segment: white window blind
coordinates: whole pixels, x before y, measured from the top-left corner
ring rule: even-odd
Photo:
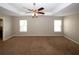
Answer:
[[[20,27],[20,32],[27,32],[27,20],[21,20],[19,21]]]
[[[54,32],[61,32],[62,30],[62,20],[54,20]]]

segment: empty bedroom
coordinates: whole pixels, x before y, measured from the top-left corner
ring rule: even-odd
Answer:
[[[0,3],[0,55],[79,55],[79,3]]]

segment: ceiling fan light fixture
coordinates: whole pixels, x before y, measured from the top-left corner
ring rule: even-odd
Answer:
[[[39,17],[38,16],[38,14],[36,13],[32,13],[32,17],[35,18]]]

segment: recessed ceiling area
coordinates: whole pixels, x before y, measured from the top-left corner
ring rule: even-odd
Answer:
[[[29,11],[25,8],[33,9],[35,6],[36,10],[37,9],[41,7],[44,7],[44,10],[42,10],[46,13],[43,15],[54,16],[65,16],[70,15],[76,13],[78,13],[79,11],[79,4],[77,3],[36,3],[36,5],[34,6],[33,3],[0,3],[0,14],[12,16],[31,16],[32,14],[33,13],[28,13]]]

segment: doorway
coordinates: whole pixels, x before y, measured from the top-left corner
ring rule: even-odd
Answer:
[[[3,38],[3,20],[4,19],[0,18],[0,40],[4,39]]]

